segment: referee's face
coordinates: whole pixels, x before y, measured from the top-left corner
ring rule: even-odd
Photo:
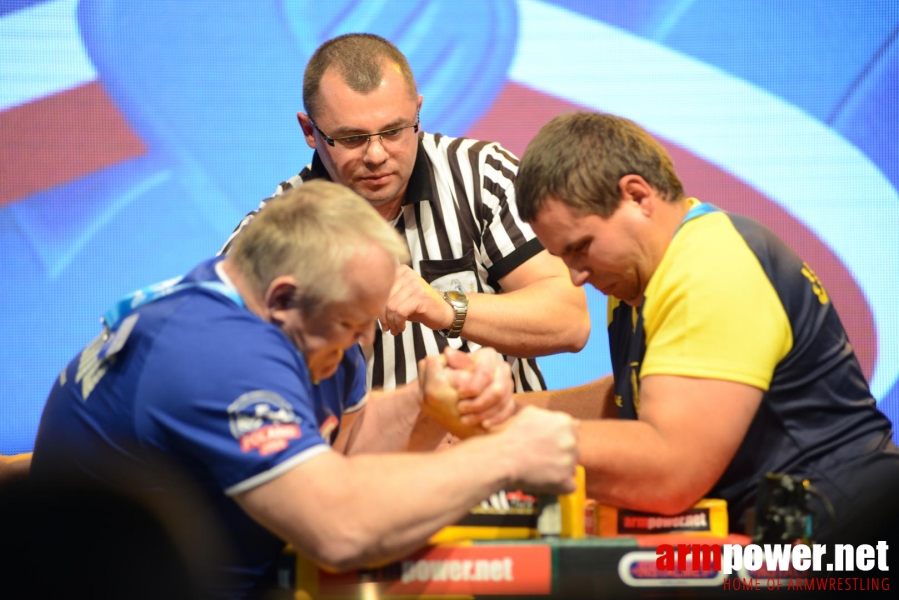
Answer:
[[[316,149],[332,180],[348,187],[367,200],[385,216],[394,213],[402,203],[417,154],[418,138],[412,126],[417,123],[422,97],[411,94],[405,80],[397,69],[387,66],[384,71],[381,83],[374,91],[364,94],[352,90],[334,68],[326,71],[320,82],[321,102],[313,126],[308,117],[301,113],[298,117],[309,145]],[[328,143],[324,136],[334,139],[334,146]],[[376,135],[366,136],[380,132],[391,132],[382,136]],[[339,139],[350,136],[349,142]]]

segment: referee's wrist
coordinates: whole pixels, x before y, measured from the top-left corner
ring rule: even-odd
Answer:
[[[456,317],[456,313],[454,308],[448,301],[442,301],[444,318],[442,320],[442,325],[437,330],[449,330],[452,326],[454,322]]]
[[[460,291],[453,290],[444,292],[443,298],[454,315],[453,319],[448,328],[442,329],[438,332],[445,337],[450,339],[460,337],[466,320],[469,302],[467,295]]]

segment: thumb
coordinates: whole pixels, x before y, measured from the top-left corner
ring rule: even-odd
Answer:
[[[475,364],[471,354],[447,346],[444,351],[444,355],[446,359],[446,364],[455,369],[469,369]]]

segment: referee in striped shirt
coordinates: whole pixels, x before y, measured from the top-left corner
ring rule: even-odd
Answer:
[[[420,132],[419,112],[423,101],[405,56],[387,40],[371,34],[348,34],[325,42],[312,56],[304,74],[303,99],[306,112],[296,115],[308,145],[316,150],[311,163],[301,173],[278,185],[275,196],[313,179],[323,178],[346,185],[371,203],[406,238],[411,256],[411,266],[398,265],[395,283],[372,347],[366,348],[368,389],[392,389],[417,379],[417,361],[451,346],[468,352],[489,345],[502,352],[510,363],[517,392],[546,389],[535,357],[566,351],[577,352],[587,343],[590,328],[585,293],[573,286],[562,262],[545,251],[529,226],[518,217],[513,184],[519,160],[498,144]],[[258,211],[245,216],[221,251],[227,252],[233,240]]]

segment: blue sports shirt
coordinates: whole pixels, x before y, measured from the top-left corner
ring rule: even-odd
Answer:
[[[181,280],[179,290],[134,309],[137,319],[122,349],[103,360],[97,356],[104,344],[103,335],[93,341],[61,372],[48,398],[36,440],[32,471],[35,478],[75,474],[119,486],[140,494],[177,495],[179,489],[168,476],[172,466],[198,486],[204,509],[216,515],[238,550],[235,564],[221,565],[233,578],[234,589],[221,590],[225,595],[241,597],[265,580],[285,544],[246,515],[230,497],[276,478],[293,467],[329,449],[329,443],[337,434],[341,415],[363,408],[365,397],[365,361],[358,345],[347,351],[335,376],[313,385],[304,359],[281,330],[244,308],[238,296],[220,293],[202,282],[230,285],[219,265],[221,258],[203,262]]]

